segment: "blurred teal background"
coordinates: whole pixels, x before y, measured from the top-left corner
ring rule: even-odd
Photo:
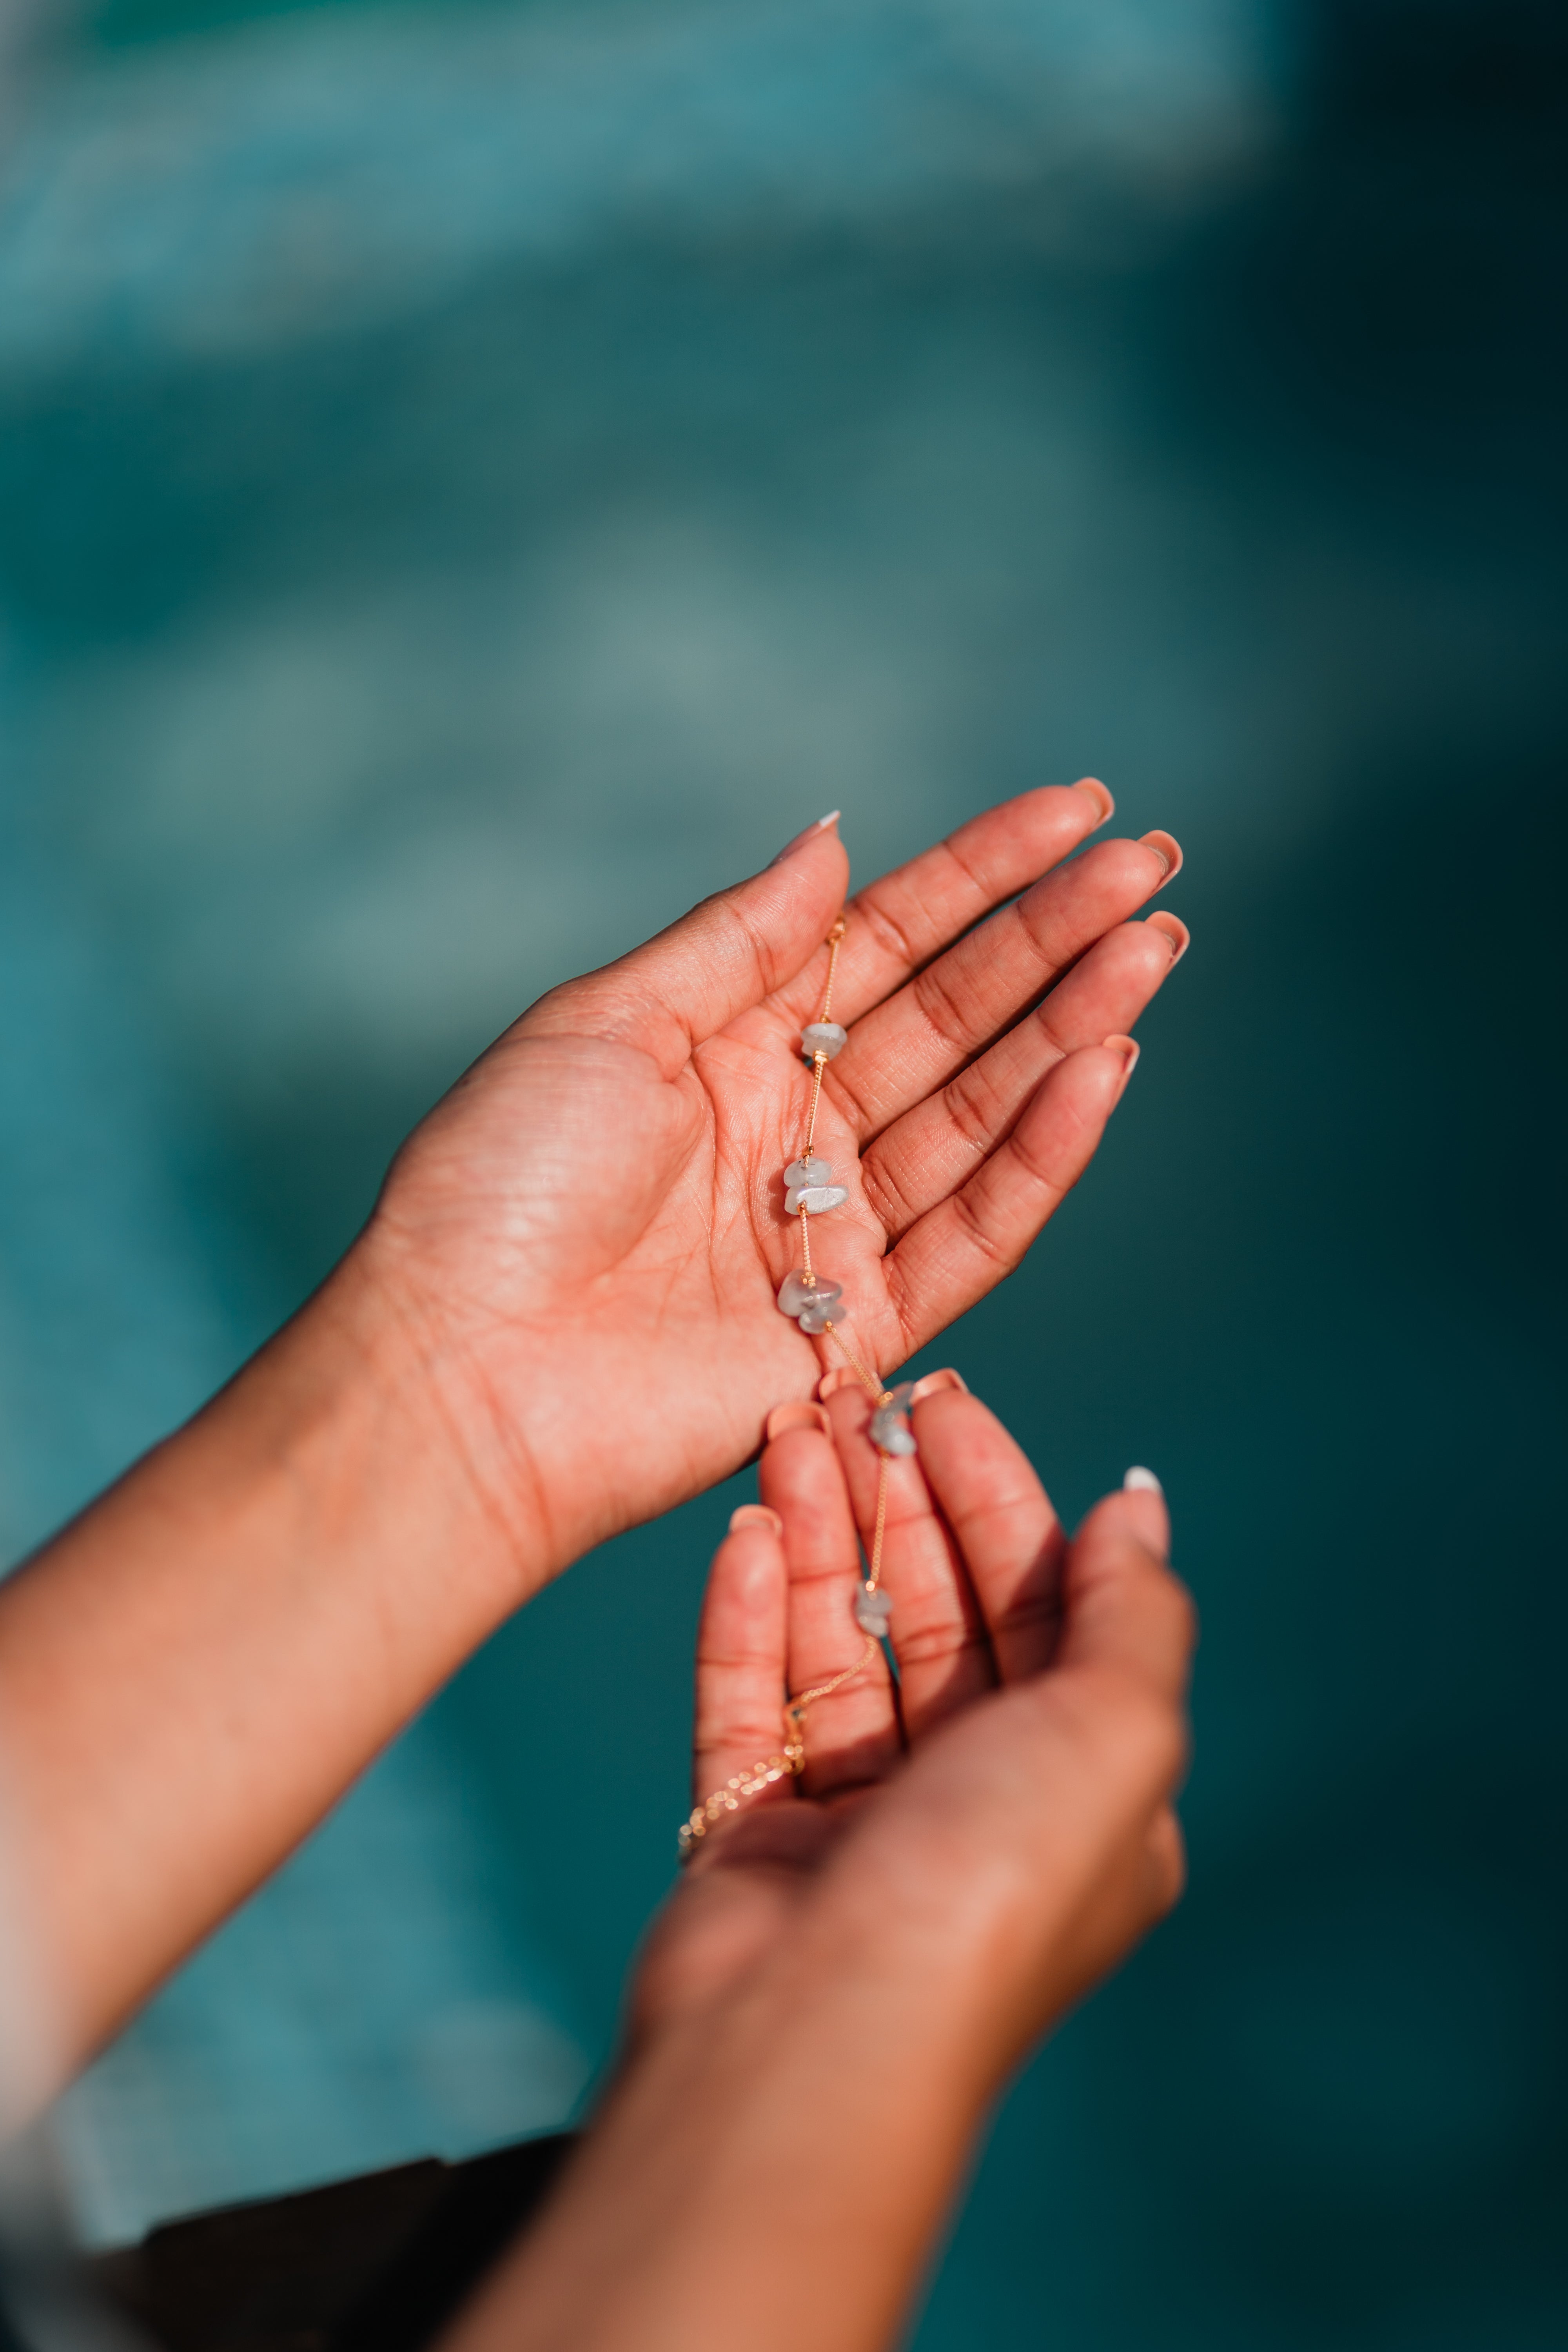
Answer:
[[[12,23],[0,228],[0,1528],[14,1558],[202,1398],[300,1298],[357,1228],[396,1139],[487,1039],[544,985],[638,939],[836,803],[861,879],[982,805],[1041,780],[1105,776],[1125,830],[1173,829],[1194,950],[1143,1025],[1145,1058],[1098,1164],[1019,1276],[939,1349],[1011,1420],[1070,1516],[1141,1459],[1164,1478],[1204,1620],[1186,1906],[1032,2066],[1005,2105],[917,2334],[921,2352],[1049,2343],[1096,2352],[1542,2352],[1567,2340],[1563,1675],[1562,944],[1564,17],[1509,0],[595,0],[260,10],[239,0],[103,0]],[[671,1871],[695,1606],[728,1490],[592,1558],[500,1635],[291,1864],[67,2099],[60,2127],[84,2233],[113,2239],[164,2213],[547,2127],[571,2112],[611,2042],[624,1969]]]

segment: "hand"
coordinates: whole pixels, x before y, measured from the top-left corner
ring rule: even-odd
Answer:
[[[799,1225],[783,1213],[782,1170],[803,1142],[809,1084],[798,1033],[819,1012],[828,931],[842,906],[847,866],[833,824],[825,820],[760,875],[710,900],[641,950],[545,997],[488,1052],[404,1148],[355,1258],[379,1297],[395,1301],[489,1521],[507,1530],[527,1589],[615,1530],[661,1512],[731,1472],[755,1451],[769,1407],[808,1393],[821,1369],[817,1349],[775,1305],[776,1286],[798,1257]],[[1110,794],[1093,782],[1037,791],[986,814],[850,902],[832,1010],[851,1036],[826,1073],[816,1143],[852,1197],[814,1234],[819,1267],[843,1285],[847,1337],[871,1365],[889,1370],[1009,1272],[1086,1165],[1129,1075],[1127,1032],[1187,941],[1178,919],[1127,919],[1180,859],[1168,835],[1101,844],[1063,865],[1110,813]]]
[[[1183,1762],[1191,1609],[1166,1567],[1163,1502],[1147,1490],[1108,1496],[1068,1544],[1029,1465],[992,1415],[940,1373],[916,1391],[920,1459],[892,1465],[885,1560],[900,1678],[896,1690],[881,1660],[807,1712],[805,1778],[778,1781],[710,1832],[655,1928],[635,1987],[628,2051],[607,2099],[546,2213],[499,2268],[446,2341],[446,2352],[670,2352],[743,2343],[753,2352],[876,2352],[906,2336],[908,2305],[996,2087],[1030,2042],[1172,1903],[1182,1882],[1182,1847],[1170,1798]],[[782,1696],[853,1664],[861,1645],[850,1612],[858,1574],[855,1536],[874,1512],[876,1470],[859,1390],[830,1399],[837,1454],[816,1406],[785,1407],[761,1463],[763,1507],[745,1507],[716,1559],[700,1635],[694,1787],[699,1799],[780,1747]]]
[[[77,2061],[299,1841],[400,1727],[536,1586],[601,1538],[707,1486],[755,1451],[769,1407],[808,1392],[820,1370],[813,1345],[773,1303],[798,1238],[783,1213],[780,1171],[801,1144],[807,1082],[797,1033],[818,1012],[826,934],[841,908],[846,859],[829,825],[631,956],[542,1000],[479,1061],[400,1154],[369,1227],[324,1289],[198,1414],[60,1534],[0,1595],[0,1727],[16,1868],[58,2023],[38,2084]],[[854,1028],[825,1089],[819,1141],[853,1195],[821,1232],[819,1257],[844,1286],[854,1343],[889,1369],[1014,1265],[1090,1153],[1128,1072],[1127,1056],[1100,1041],[1128,1028],[1186,940],[1174,917],[1124,920],[1174,865],[1176,847],[1107,842],[1060,866],[1109,812],[1102,787],[1041,790],[982,818],[852,903],[834,1010]]]
[[[917,1458],[891,1461],[882,1583],[891,1599],[896,1686],[879,1650],[869,1666],[806,1713],[805,1775],[777,1781],[707,1834],[654,1935],[638,1979],[633,2022],[647,2033],[721,2002],[780,1950],[811,1948],[819,1912],[853,1908],[890,1985],[916,1956],[952,2005],[968,1988],[984,2071],[1000,2073],[1173,1903],[1183,1882],[1183,1846],[1171,1800],[1185,1751],[1184,1706],[1192,1632],[1191,1604],[1166,1566],[1166,1507],[1153,1490],[1105,1497],[1069,1544],[1027,1459],[988,1410],[940,1372],[916,1388]],[[781,1747],[781,1692],[799,1693],[849,1666],[864,1644],[851,1613],[875,1513],[878,1458],[866,1435],[869,1401],[851,1385],[821,1407],[785,1408],[760,1464],[763,1506],[743,1507],[715,1559],[699,1637],[693,1786],[698,1801]],[[932,1922],[946,1958],[933,1967]]]

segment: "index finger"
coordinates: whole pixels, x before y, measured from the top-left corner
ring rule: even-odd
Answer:
[[[903,866],[870,883],[849,900],[835,991],[835,1018],[850,1024],[897,989],[975,922],[1056,866],[1115,811],[1111,794],[1097,779],[1085,779],[1071,786],[1042,786],[987,810]],[[814,1018],[821,990],[822,961],[815,957],[803,971],[784,982],[768,1005],[791,1025]]]

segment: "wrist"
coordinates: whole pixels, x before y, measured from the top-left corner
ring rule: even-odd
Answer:
[[[352,1412],[357,1399],[373,1400],[395,1457],[391,1475],[426,1490],[479,1566],[508,1588],[508,1606],[517,1606],[565,1563],[553,1559],[549,1510],[527,1430],[509,1396],[506,1409],[484,1372],[485,1351],[479,1337],[426,1283],[413,1278],[398,1245],[386,1245],[374,1220],[305,1313],[327,1318],[325,1344],[344,1383],[343,1405]],[[520,1350],[531,1345],[520,1326],[510,1325]]]
[[[744,2342],[755,2352],[798,2352],[805,2314],[814,2352],[869,2352],[895,2336],[984,2116],[992,2084],[969,2035],[949,2030],[912,1967],[889,1980],[847,1949],[833,1952],[808,1932],[730,1995],[639,2036],[557,2197],[530,2238],[492,2282],[446,2352],[665,2352],[694,2343]]]
[[[531,1565],[517,1523],[500,1530],[475,1499],[438,1403],[423,1387],[418,1339],[352,1255],[306,1308],[209,1404],[56,1538],[0,1594],[0,1702],[10,1854],[52,2003],[60,2066],[74,2064],[312,1828],[352,1780],[526,1593]]]

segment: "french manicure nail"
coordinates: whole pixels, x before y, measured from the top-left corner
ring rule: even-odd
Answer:
[[[1181,869],[1184,860],[1180,845],[1170,834],[1162,830],[1154,830],[1141,837],[1140,845],[1148,846],[1162,861],[1164,870],[1157,887],[1161,887]]]
[[[747,1504],[740,1507],[732,1513],[729,1524],[729,1530],[731,1534],[754,1527],[766,1527],[781,1538],[784,1532],[783,1521],[778,1513],[767,1507],[758,1504]]]
[[[1163,1493],[1163,1485],[1152,1471],[1142,1465],[1134,1465],[1127,1469],[1123,1481],[1123,1490],[1129,1492],[1149,1492],[1161,1496]]]
[[[821,834],[836,825],[842,813],[836,809],[809,825],[787,843],[770,862],[770,866],[775,866]]]
[[[948,1391],[968,1394],[967,1385],[955,1369],[942,1368],[924,1376],[914,1384],[909,1400],[911,1406],[932,1395]]]
[[[1121,1034],[1113,1034],[1101,1040],[1105,1049],[1120,1052],[1125,1060],[1122,1082],[1123,1087],[1135,1068],[1141,1055],[1141,1047],[1131,1036]]]
[[[831,1436],[831,1424],[822,1404],[809,1401],[796,1401],[781,1405],[769,1412],[765,1426],[765,1438],[769,1444],[788,1431],[799,1428],[816,1428],[825,1435]]]
[[[1170,941],[1172,964],[1181,960],[1190,943],[1190,932],[1181,919],[1167,911],[1163,910],[1146,919],[1147,927],[1163,934]]]
[[[1072,788],[1094,798],[1100,808],[1100,814],[1096,821],[1097,825],[1106,823],[1114,813],[1115,803],[1108,788],[1098,778],[1087,777],[1077,781]]]

